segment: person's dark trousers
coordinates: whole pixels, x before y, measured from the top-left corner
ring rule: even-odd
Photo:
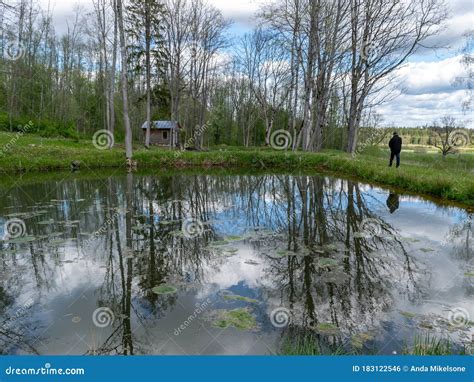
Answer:
[[[398,168],[400,165],[400,153],[393,153],[392,151],[390,158],[390,162],[389,166],[391,167],[393,162],[394,157],[396,157],[396,167]]]

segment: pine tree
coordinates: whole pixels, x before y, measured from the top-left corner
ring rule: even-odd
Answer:
[[[130,0],[128,7],[127,32],[132,41],[131,50],[129,58],[135,62],[134,71],[139,74],[145,71],[146,83],[146,103],[147,115],[146,120],[147,126],[145,142],[145,147],[148,148],[150,144],[151,114],[151,101],[152,91],[151,86],[152,74],[152,67],[155,68],[155,75],[161,75],[163,72],[164,63],[167,56],[164,48],[163,33],[164,5],[156,0]]]

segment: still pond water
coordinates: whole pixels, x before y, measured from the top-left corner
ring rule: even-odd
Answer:
[[[394,194],[379,188],[331,177],[275,175],[248,176],[186,175],[152,176],[129,174],[124,176],[83,179],[69,177],[65,180],[15,186],[0,193],[0,354],[291,354],[299,346],[312,353],[400,354],[418,338],[447,338],[460,349],[471,343],[474,309],[473,215],[460,208],[440,206],[420,198]]]

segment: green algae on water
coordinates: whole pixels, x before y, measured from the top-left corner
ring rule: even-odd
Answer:
[[[223,310],[220,315],[218,320],[214,321],[213,326],[224,329],[229,327],[233,327],[242,330],[250,330],[256,328],[257,325],[255,317],[251,314],[250,310],[246,308],[238,308],[240,309],[228,310]]]
[[[161,295],[173,294],[177,292],[177,288],[171,285],[167,284],[162,284],[158,286],[157,286],[152,289],[152,292],[156,294]]]

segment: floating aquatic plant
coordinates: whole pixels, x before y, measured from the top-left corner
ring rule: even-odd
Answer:
[[[358,350],[361,350],[366,342],[371,341],[374,339],[374,334],[370,332],[361,332],[356,334],[351,337],[351,343],[352,347]]]
[[[335,325],[331,323],[327,322],[325,323],[320,323],[316,325],[315,330],[320,333],[322,334],[331,335],[335,335],[339,334],[339,328]]]
[[[239,236],[235,236],[231,235],[232,236],[227,236],[226,239],[228,241],[238,241],[243,240],[243,237]]]
[[[171,285],[167,284],[162,284],[158,286],[157,286],[152,289],[152,292],[159,295],[173,294],[177,292],[177,288]]]
[[[252,265],[259,265],[259,263],[253,260],[249,259],[249,260],[244,261],[245,264]]]
[[[37,240],[37,238],[33,236],[22,236],[24,237],[20,237],[8,240],[8,243],[13,244],[20,244],[33,242]]]
[[[339,265],[339,262],[337,260],[330,258],[319,258],[318,261],[318,267],[321,268],[327,268],[337,266]]]
[[[234,327],[241,330],[249,330],[254,329],[257,325],[255,317],[251,313],[249,309],[245,308],[238,308],[240,309],[228,310],[223,310],[220,314],[219,319],[215,321],[213,325],[219,328],[223,328]]]
[[[243,296],[235,294],[228,292],[224,293],[223,294],[223,298],[226,300],[236,300],[245,302],[250,303],[258,303],[258,300]]]
[[[398,312],[403,316],[407,318],[412,319],[417,316],[416,315],[416,314],[411,312],[403,311]]]

